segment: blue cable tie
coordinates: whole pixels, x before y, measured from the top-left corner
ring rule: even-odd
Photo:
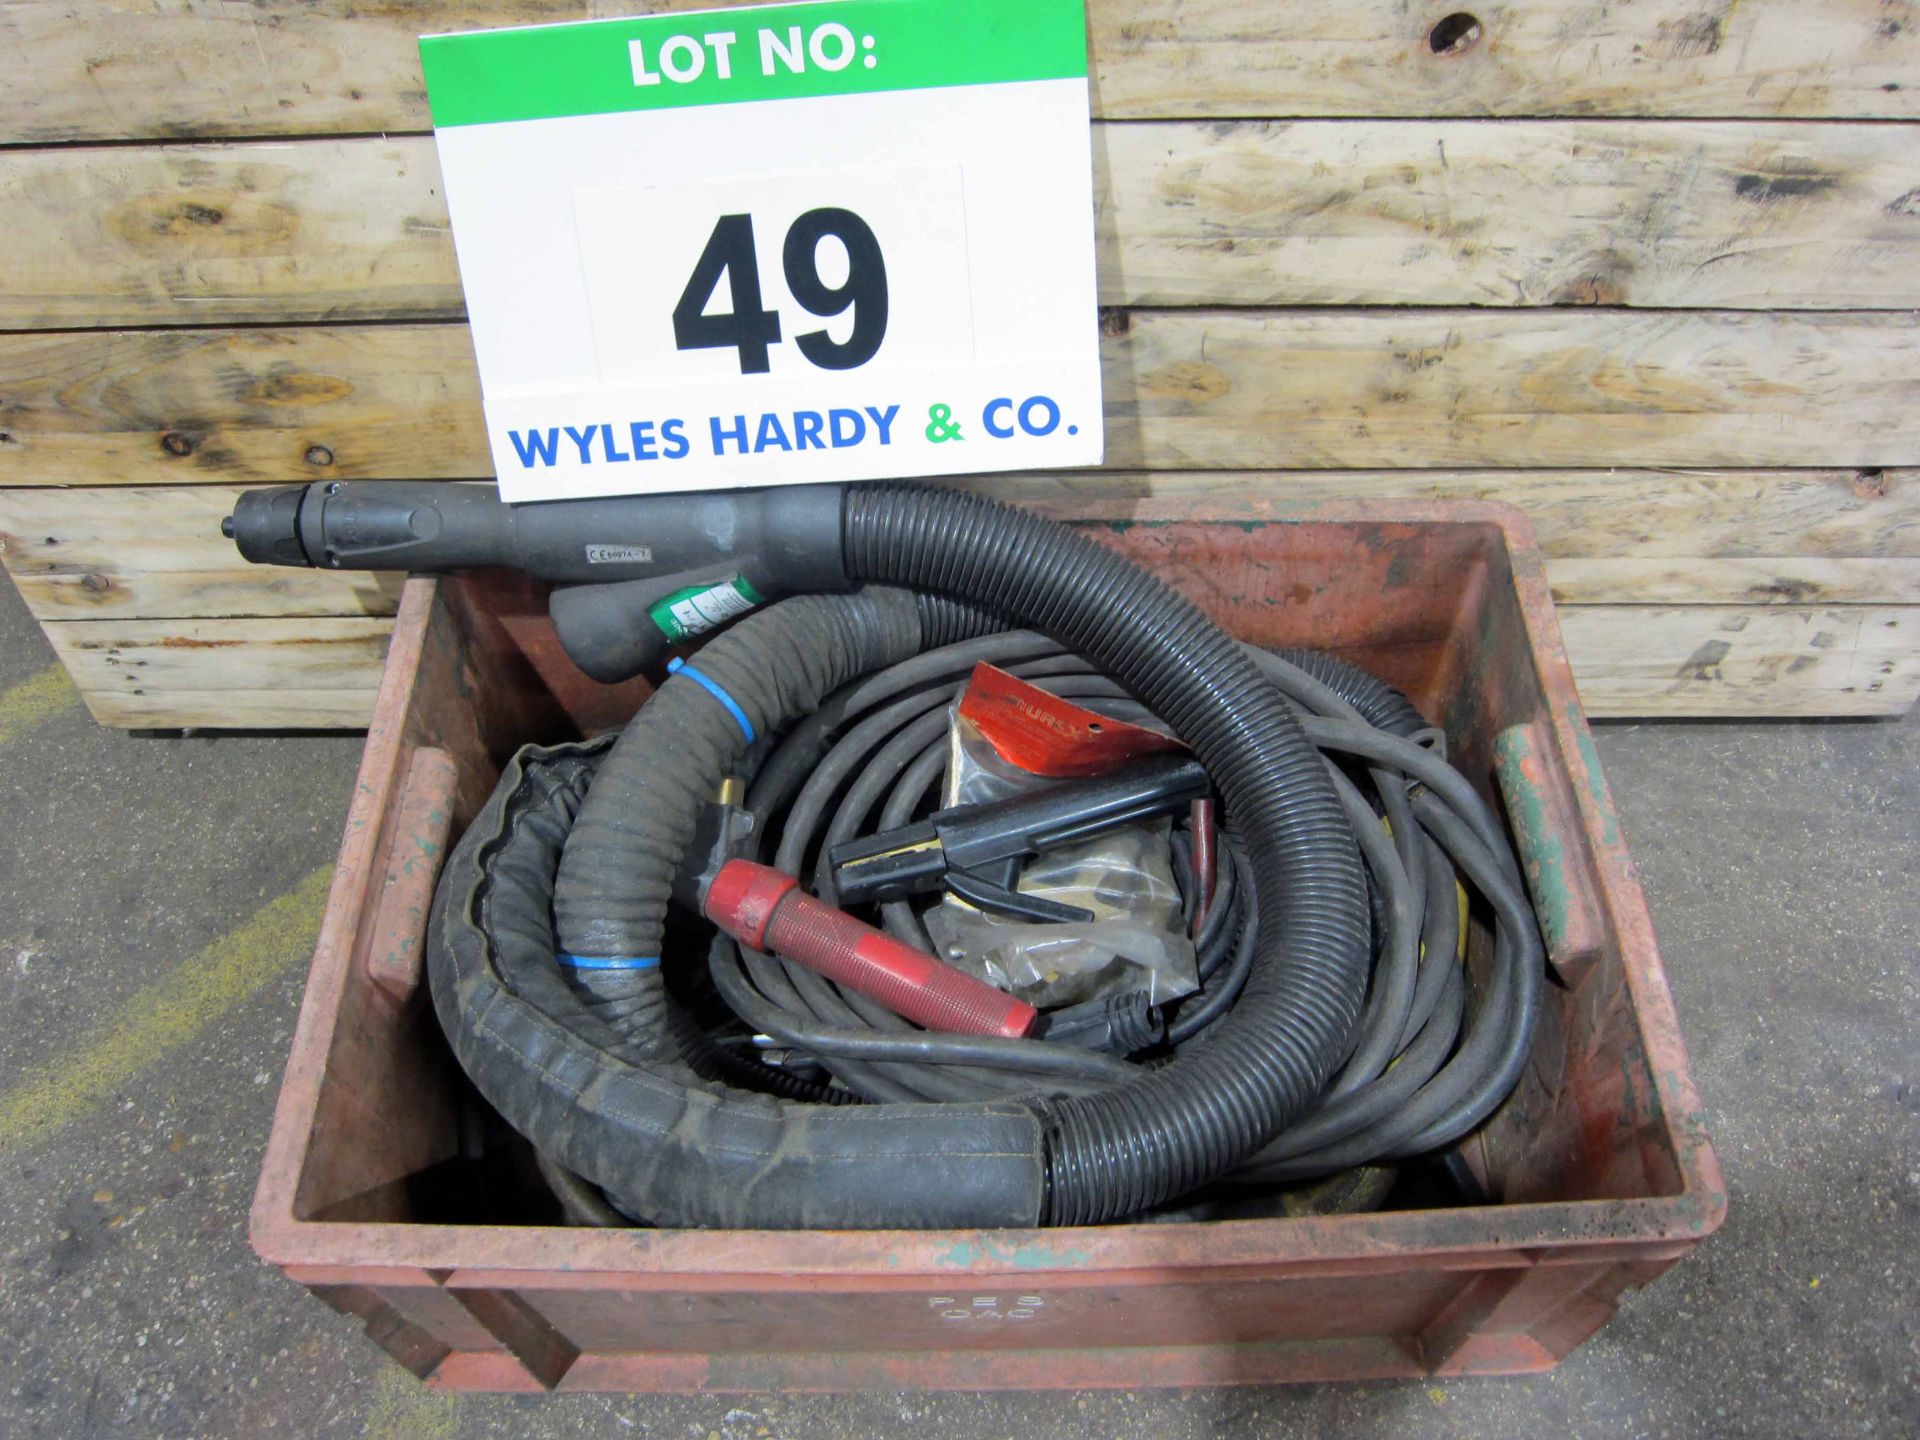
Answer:
[[[585,957],[556,951],[555,959],[558,964],[575,969],[597,971],[634,971],[655,968],[660,964],[658,957]]]
[[[669,674],[684,674],[698,683],[720,702],[740,727],[748,743],[753,744],[756,739],[755,732],[744,710],[722,686],[682,659],[677,657],[668,662]]]

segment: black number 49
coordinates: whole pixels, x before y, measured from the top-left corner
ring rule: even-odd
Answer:
[[[826,207],[808,211],[796,219],[785,236],[782,259],[788,291],[808,312],[827,319],[853,309],[853,327],[846,341],[835,342],[824,328],[793,337],[803,356],[817,367],[830,370],[854,369],[872,359],[884,339],[888,316],[888,291],[884,259],[872,230],[857,214],[842,208]],[[735,214],[720,216],[672,314],[677,349],[736,348],[742,374],[768,373],[770,366],[769,348],[782,340],[780,316],[762,305],[751,215]],[[817,260],[818,243],[828,235],[838,238],[848,252],[848,274],[844,284],[829,287],[820,276]],[[711,314],[704,313],[724,274],[728,280],[733,310]]]

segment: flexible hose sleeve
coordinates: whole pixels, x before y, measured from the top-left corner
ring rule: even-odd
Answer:
[[[1366,983],[1370,934],[1364,880],[1354,835],[1315,750],[1284,702],[1235,643],[1189,601],[1089,537],[976,496],[889,483],[850,489],[843,514],[849,575],[975,600],[1084,654],[1165,719],[1207,765],[1246,844],[1262,926],[1255,962],[1238,1003],[1214,1028],[1206,1044],[1111,1090],[1060,1101],[1049,1118],[1050,1222],[1096,1223],[1135,1213],[1222,1175],[1285,1127],[1322,1088],[1357,1022]]]
[[[636,973],[641,1002],[621,1012],[630,1070],[583,1065],[571,1045],[494,993],[476,968],[472,1004],[457,1007],[456,1049],[489,1098],[522,1133],[566,1135],[555,1153],[637,1213],[662,1223],[778,1228],[824,1224],[848,1227],[1032,1224],[1041,1214],[1044,1142],[1036,1119],[1015,1105],[795,1107],[701,1084],[680,1056],[658,968]],[[802,596],[748,617],[699,651],[697,679],[684,670],[661,687],[602,761],[566,840],[551,889],[551,913],[562,951],[581,957],[659,955],[672,877],[692,837],[697,811],[744,756],[750,738],[816,708],[827,694],[859,675],[919,652],[924,609],[911,594],[871,588],[855,596]],[[982,613],[951,606],[939,619],[947,627],[992,623]],[[485,883],[487,856],[463,858],[476,889]],[[526,1057],[563,1052],[566,1062],[529,1067]],[[620,1097],[604,1106],[587,1103],[588,1094]]]

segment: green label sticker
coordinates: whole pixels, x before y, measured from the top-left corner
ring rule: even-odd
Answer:
[[[424,37],[419,46],[436,128],[655,109],[1085,77],[1087,62],[1083,0],[858,0],[816,0],[812,3],[706,11]]]
[[[650,607],[649,615],[669,640],[678,642],[707,632],[763,603],[762,598],[743,577],[737,575],[717,584],[686,587],[667,595]]]

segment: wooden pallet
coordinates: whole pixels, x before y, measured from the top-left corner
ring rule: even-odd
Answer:
[[[1539,528],[1583,693],[1596,714],[1890,714],[1920,695],[1920,11],[1906,1],[1545,0],[1475,7],[1479,29],[1435,28],[1456,6],[1340,0],[1089,0],[1109,464],[1100,472],[983,482],[1046,506],[1083,494],[1280,489],[1305,501],[1352,494],[1496,496],[1524,506]],[[541,0],[417,3],[10,0],[0,22],[0,189],[11,227],[0,257],[0,541],[7,567],[100,719],[120,725],[355,725],[366,719],[397,588],[388,578],[246,568],[217,534],[217,520],[244,484],[335,477],[471,479],[489,475],[471,350],[414,49],[418,33],[680,6]]]

